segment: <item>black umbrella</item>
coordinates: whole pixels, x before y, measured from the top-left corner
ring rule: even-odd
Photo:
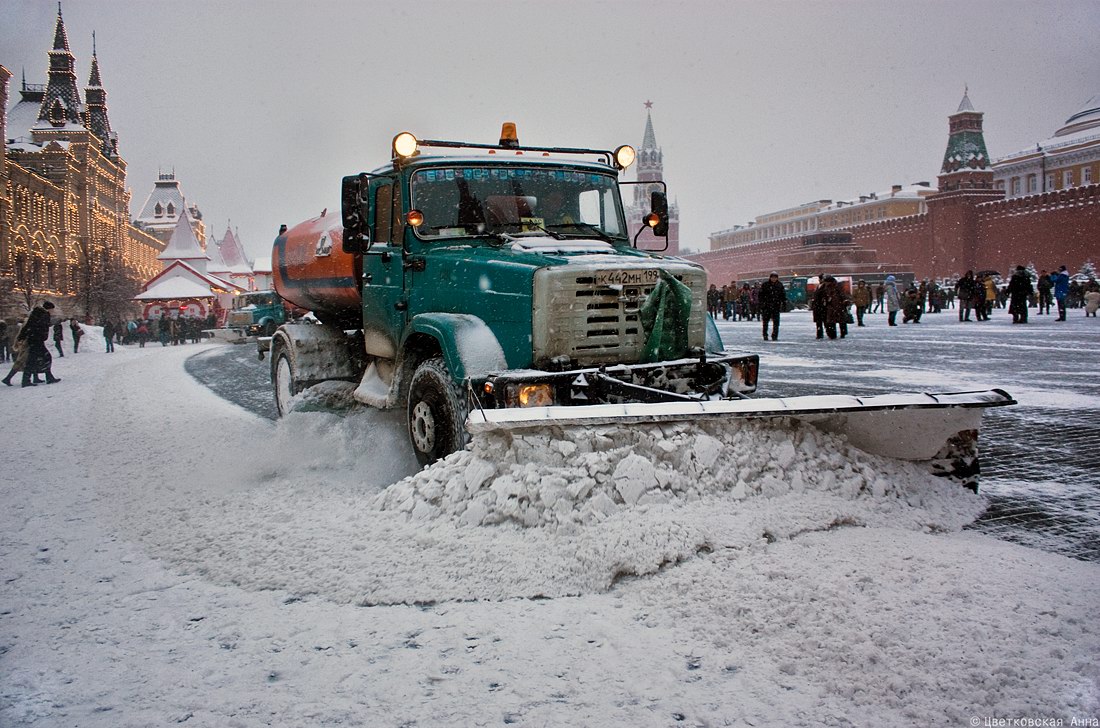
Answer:
[[[975,275],[979,277],[983,277],[986,275],[995,276],[999,277],[1001,275],[998,271],[989,269],[990,270],[984,270],[978,271]]]

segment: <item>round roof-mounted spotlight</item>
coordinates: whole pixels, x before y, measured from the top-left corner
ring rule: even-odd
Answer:
[[[408,158],[416,155],[419,150],[419,142],[415,136],[410,132],[401,132],[393,138],[392,147],[393,156],[397,158]]]
[[[636,151],[631,145],[622,145],[614,150],[614,161],[617,168],[623,171],[633,164],[636,159]]]

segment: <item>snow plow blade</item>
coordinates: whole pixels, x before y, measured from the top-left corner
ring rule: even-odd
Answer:
[[[577,426],[622,425],[700,420],[789,418],[813,424],[824,431],[845,435],[851,444],[867,452],[893,458],[926,463],[933,474],[951,478],[976,491],[979,473],[977,439],[984,408],[1017,404],[1003,389],[949,393],[901,393],[862,397],[843,395],[806,396],[783,398],[753,398],[688,402],[681,401],[650,404],[636,403],[472,410],[465,426],[471,434],[490,432]]]

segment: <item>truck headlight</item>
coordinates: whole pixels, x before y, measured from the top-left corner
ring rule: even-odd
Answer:
[[[521,407],[534,407],[549,406],[553,405],[553,393],[550,385],[544,384],[532,384],[530,385],[522,385],[519,389],[519,403]]]

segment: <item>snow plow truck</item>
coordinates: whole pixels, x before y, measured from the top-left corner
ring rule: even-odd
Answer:
[[[470,437],[483,432],[738,417],[799,419],[849,436],[854,445],[888,456],[927,461],[933,471],[977,487],[977,435],[983,408],[1015,403],[1004,391],[889,395],[865,398],[832,396],[753,399],[759,366],[757,354],[726,352],[705,304],[706,274],[699,264],[638,247],[639,234],[667,243],[668,207],[664,182],[619,180],[636,156],[628,144],[612,150],[521,146],[513,124],[505,123],[497,145],[420,139],[405,131],[393,138],[389,164],[342,178],[341,209],[281,230],[272,251],[274,287],[282,298],[313,313],[319,323],[283,324],[260,347],[270,351],[273,389],[279,415],[285,415],[303,390],[331,379],[356,383],[354,399],[379,408],[405,410],[411,445],[424,465],[463,448]],[[636,232],[629,231],[620,188],[640,184],[652,209]]]

